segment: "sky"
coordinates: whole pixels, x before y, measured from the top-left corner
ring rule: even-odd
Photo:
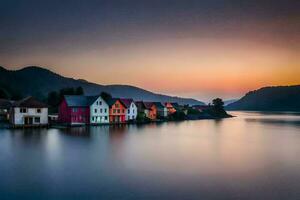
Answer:
[[[300,0],[247,0],[131,0],[83,1],[76,0],[68,1],[0,0],[0,65],[8,69],[14,70],[29,66],[41,66],[65,76],[82,79],[101,84],[129,84],[155,92],[186,97],[191,97],[201,100],[208,101],[215,97],[226,99],[239,98],[248,91],[267,86],[300,84]]]

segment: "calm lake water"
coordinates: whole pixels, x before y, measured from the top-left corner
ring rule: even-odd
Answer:
[[[68,129],[0,130],[0,199],[97,199],[228,199],[265,200],[300,199],[300,114],[243,112],[231,112],[238,117],[216,121],[212,120],[188,121],[173,123],[151,124],[139,126],[133,125],[116,127],[108,126],[84,128],[83,127]]]

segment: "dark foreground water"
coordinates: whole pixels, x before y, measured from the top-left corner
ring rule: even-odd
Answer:
[[[103,127],[77,128],[61,130],[56,129],[30,130],[0,130],[0,199],[97,199],[202,199],[206,200],[215,199],[277,200],[288,199],[300,200],[300,115],[292,114],[235,112],[236,118],[220,120],[187,121],[176,123],[153,124],[140,126],[133,125],[118,127],[101,126]]]

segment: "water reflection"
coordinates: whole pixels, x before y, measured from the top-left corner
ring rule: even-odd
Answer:
[[[179,199],[243,199],[247,200],[260,199],[300,199],[300,162],[299,158],[300,150],[300,116],[296,114],[291,114],[270,113],[266,114],[251,112],[238,112],[232,114],[239,117],[222,120],[209,120],[174,122],[157,124],[79,127],[64,129],[40,129],[0,130],[0,194],[7,199]]]
[[[289,120],[273,119],[260,119],[251,118],[247,119],[244,119],[248,122],[257,123],[262,123],[274,125],[281,126],[294,126],[299,127],[300,125],[300,120]]]

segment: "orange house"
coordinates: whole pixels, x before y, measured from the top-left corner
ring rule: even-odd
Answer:
[[[165,104],[166,109],[167,107],[168,115],[172,114],[176,112],[176,110],[172,104],[173,103],[167,102]]]
[[[109,122],[112,123],[124,123],[126,118],[126,106],[123,102],[116,98],[111,98],[113,99],[109,99],[107,102],[109,106]]]
[[[154,120],[158,119],[157,118],[157,109],[156,105],[152,102],[144,102],[144,104],[146,108],[146,115],[149,119]]]

